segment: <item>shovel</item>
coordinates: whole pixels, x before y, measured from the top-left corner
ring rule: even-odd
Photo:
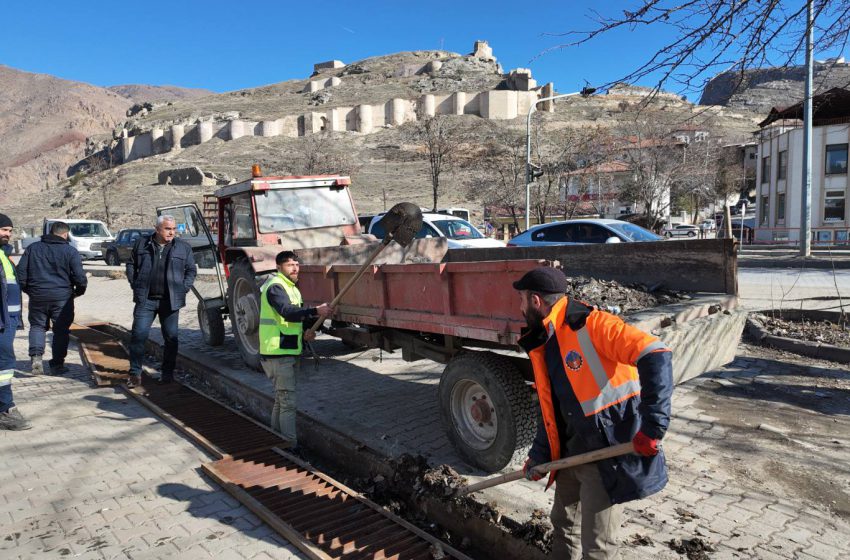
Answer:
[[[380,221],[386,234],[380,246],[370,255],[368,259],[355,274],[343,287],[328,306],[335,307],[343,297],[363,274],[383,250],[393,241],[404,247],[408,246],[416,236],[422,226],[423,218],[421,208],[411,203],[403,202],[395,205],[388,211]],[[307,332],[315,333],[325,320],[320,316]]]
[[[635,452],[632,442],[629,442],[576,455],[535,466],[533,470],[541,474],[552,471],[568,468],[601,460],[629,454]],[[481,490],[525,478],[524,471],[521,469],[507,474],[497,476],[459,489],[456,496],[460,497]]]

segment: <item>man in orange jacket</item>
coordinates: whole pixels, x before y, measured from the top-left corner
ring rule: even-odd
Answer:
[[[527,479],[538,480],[543,476],[533,468],[538,464],[631,441],[637,453],[551,473],[548,485],[556,482],[555,498],[551,515],[553,526],[552,557],[560,559],[607,559],[619,556],[617,534],[621,523],[622,503],[645,497],[661,490],[667,483],[667,471],[663,452],[658,444],[668,428],[673,385],[671,351],[657,338],[627,324],[616,316],[565,296],[567,281],[562,271],[549,267],[540,267],[527,273],[513,285],[521,294],[520,308],[529,325],[519,342],[531,359],[542,415],[537,434],[524,468]]]

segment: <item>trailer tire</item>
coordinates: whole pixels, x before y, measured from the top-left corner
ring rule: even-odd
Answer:
[[[441,420],[448,436],[458,453],[467,463],[487,472],[496,472],[514,461],[521,460],[527,452],[536,434],[537,411],[532,398],[532,392],[516,367],[509,359],[490,352],[464,352],[454,357],[447,365],[441,377],[438,391]]]
[[[228,282],[228,306],[234,338],[243,361],[249,366],[257,370],[261,369],[259,349],[259,289],[256,276],[251,266],[246,260],[240,259],[231,266]]]
[[[199,300],[197,310],[199,326],[205,343],[210,346],[220,346],[224,343],[225,331],[224,320],[220,309],[216,308],[208,309],[206,308],[203,300]]]

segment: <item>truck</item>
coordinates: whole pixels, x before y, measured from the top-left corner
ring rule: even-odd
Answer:
[[[735,252],[731,240],[690,240],[677,243],[636,243],[589,246],[449,249],[444,238],[416,239],[405,248],[391,242],[337,306],[336,312],[325,332],[351,346],[376,348],[399,353],[406,362],[426,359],[445,364],[437,389],[443,427],[459,455],[470,465],[490,473],[522,458],[534,438],[538,414],[529,361],[516,344],[525,324],[512,282],[540,264],[561,264],[567,273],[639,282],[706,293],[674,308],[652,310],[628,320],[646,330],[656,331],[675,350],[674,375],[680,381],[732,360],[745,321],[735,310],[737,289]],[[191,233],[208,238],[208,248],[195,246],[194,251],[214,251],[220,265],[214,266],[216,293],[199,295],[198,318],[206,344],[222,345],[227,317],[244,363],[258,370],[259,287],[275,268],[275,254],[284,249],[297,250],[301,264],[299,287],[307,305],[330,301],[373,254],[380,241],[361,232],[347,176],[257,177],[219,189],[204,202],[204,213],[194,204],[157,209],[175,217]],[[699,349],[711,343],[712,353]]]
[[[78,250],[83,260],[103,258],[103,244],[115,240],[114,236],[110,233],[105,223],[99,220],[77,219],[54,219],[44,218],[41,230],[41,235],[48,234],[53,223],[62,221],[70,227],[68,242]],[[33,243],[40,240],[40,236],[32,235],[22,240],[22,249],[24,250]]]

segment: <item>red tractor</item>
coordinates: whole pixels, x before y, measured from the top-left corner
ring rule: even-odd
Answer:
[[[243,359],[250,366],[259,369],[258,333],[259,317],[259,287],[267,275],[275,270],[275,256],[283,249],[295,250],[360,243],[375,239],[362,233],[349,189],[350,178],[345,176],[292,176],[286,177],[260,176],[257,167],[251,179],[218,189],[214,194],[205,196],[203,214],[196,204],[157,208],[158,214],[167,214],[175,217],[180,237],[194,246],[201,278],[211,279],[212,274],[204,274],[204,269],[215,270],[216,282],[196,282],[195,293],[199,300],[198,315],[205,342],[213,346],[222,345],[224,338],[224,315],[230,316],[233,333]],[[223,263],[227,286],[220,274],[218,263]]]

